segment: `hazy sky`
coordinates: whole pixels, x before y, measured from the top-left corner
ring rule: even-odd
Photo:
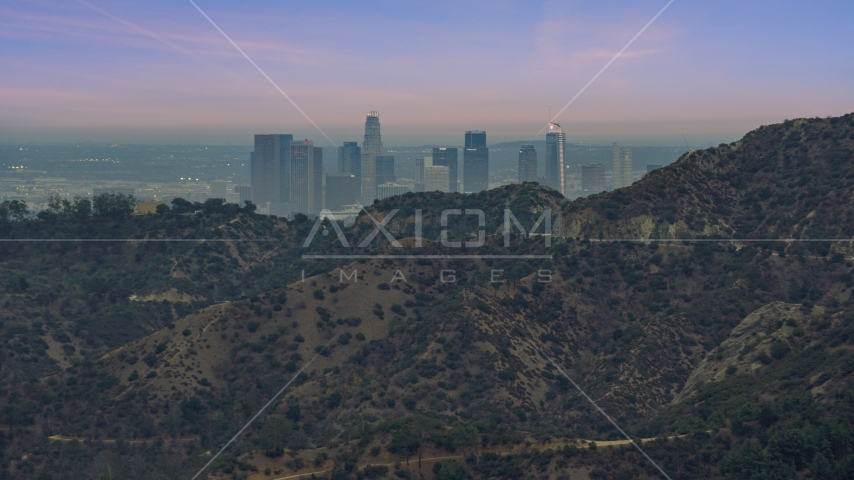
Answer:
[[[461,138],[465,129],[486,129],[491,140],[531,138],[547,120],[547,109],[559,110],[666,4],[668,0],[592,1],[324,1],[196,0],[199,4],[335,142],[361,139],[365,112],[378,109],[386,144],[418,142],[418,138]],[[0,5],[0,142],[37,141],[78,141],[251,143],[251,133],[287,132],[330,145],[187,1],[45,0],[4,0]],[[605,138],[729,136],[787,118],[838,115],[854,111],[854,1],[794,1],[676,0],[560,118],[571,139]]]

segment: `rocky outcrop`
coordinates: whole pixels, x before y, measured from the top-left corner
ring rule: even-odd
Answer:
[[[788,342],[793,333],[807,323],[811,318],[824,312],[823,307],[816,307],[805,312],[801,305],[778,302],[773,302],[762,307],[745,317],[740,324],[733,329],[728,338],[706,356],[692,373],[686,382],[681,393],[674,399],[674,403],[684,400],[697,390],[701,385],[722,380],[725,376],[740,373],[748,373],[764,367],[763,363],[756,358],[770,355],[771,346],[775,341]]]

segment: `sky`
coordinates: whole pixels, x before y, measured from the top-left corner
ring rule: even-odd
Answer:
[[[464,130],[486,130],[490,142],[533,139],[552,114],[559,112],[670,0],[533,1],[529,0],[328,1],[193,0],[318,125],[320,132],[187,0],[118,1],[114,0],[5,0],[0,5],[0,142],[77,142],[251,144],[253,133],[284,132],[328,146],[361,139],[366,112],[379,111],[385,145],[461,143]],[[676,0],[554,121],[562,124],[570,141],[666,142],[732,140],[757,127],[791,118],[836,116],[854,111],[854,1],[720,1]]]

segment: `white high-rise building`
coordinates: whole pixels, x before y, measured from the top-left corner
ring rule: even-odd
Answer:
[[[614,151],[612,173],[612,185],[613,189],[623,188],[631,185],[633,181],[632,160],[632,153],[630,147],[614,147]]]

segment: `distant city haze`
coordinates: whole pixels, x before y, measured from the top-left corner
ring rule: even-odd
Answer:
[[[338,144],[331,144],[187,2],[150,1],[32,2],[13,0],[3,4],[0,21],[0,143],[84,141],[130,143],[251,144],[255,132],[286,132],[328,148],[362,138],[366,111],[382,111],[384,145],[459,144],[460,132],[475,129],[489,131],[489,143],[531,139],[548,121],[548,105],[554,115],[667,3],[663,0],[594,2],[440,1],[421,3],[380,1],[342,2],[204,1],[196,2]],[[822,2],[820,9],[807,1],[703,2],[676,1],[555,121],[561,124],[569,143],[583,141],[629,145],[680,144],[683,133],[691,144],[730,141],[756,126],[798,117],[838,115],[854,110],[854,29],[849,28],[854,6],[850,1]]]

